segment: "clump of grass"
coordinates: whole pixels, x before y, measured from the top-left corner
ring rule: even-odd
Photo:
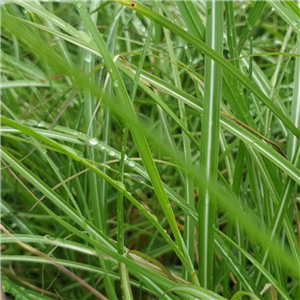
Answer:
[[[31,299],[216,299],[299,299],[300,231],[299,227],[300,85],[299,7],[294,2],[234,1],[138,2],[127,1],[87,2],[41,2],[11,1],[2,3],[1,17],[2,27],[1,51],[2,73],[1,131],[2,191],[1,211],[2,221],[2,286],[6,295]]]

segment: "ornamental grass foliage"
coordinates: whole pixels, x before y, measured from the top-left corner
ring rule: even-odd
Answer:
[[[1,1],[1,253],[2,299],[57,299],[61,300],[94,299],[129,299],[292,300],[299,299],[300,241],[299,211],[300,155],[300,1],[118,1]]]

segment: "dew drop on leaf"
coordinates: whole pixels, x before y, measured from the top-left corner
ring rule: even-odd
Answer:
[[[95,146],[99,144],[99,141],[95,138],[93,138],[89,140],[89,143],[91,146]]]

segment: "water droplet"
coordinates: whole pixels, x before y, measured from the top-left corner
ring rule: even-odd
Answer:
[[[114,82],[114,86],[117,87],[119,86],[119,83],[116,79]]]
[[[113,69],[111,67],[109,70],[109,73],[112,73],[113,71]]]
[[[101,145],[100,148],[101,150],[105,150],[105,147]]]
[[[128,157],[125,153],[124,158],[125,161],[126,159],[127,161]]]
[[[77,150],[76,152],[78,157],[81,158],[83,157],[83,152]]]
[[[46,155],[47,153],[47,149],[43,149],[43,151]]]
[[[15,223],[13,223],[9,226],[12,228],[18,227],[17,226],[17,224]]]
[[[75,131],[71,134],[75,136],[79,135],[80,134],[76,131]]]
[[[113,157],[116,155],[114,151],[109,151],[109,153],[108,154]]]
[[[82,3],[80,2],[79,2],[76,4],[78,8],[81,8],[82,7]]]
[[[37,126],[40,127],[45,127],[45,125],[46,125],[44,121],[42,121],[38,123]]]
[[[29,12],[25,9],[22,9],[22,11],[25,15],[26,14]]]
[[[92,58],[92,54],[89,52],[85,57],[85,61],[89,63],[91,62]]]
[[[89,140],[89,143],[91,146],[95,146],[99,144],[99,141],[95,138],[93,138]]]
[[[186,45],[184,45],[184,49],[187,50],[188,50],[188,46]]]
[[[135,162],[133,161],[129,161],[128,164],[129,167],[134,167],[135,166]]]

